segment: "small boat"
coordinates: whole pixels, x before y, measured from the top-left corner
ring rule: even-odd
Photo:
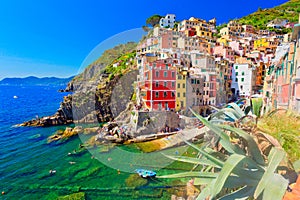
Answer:
[[[139,174],[138,175],[142,177],[143,178],[148,178],[155,177],[156,176],[156,172],[148,170],[142,169],[136,169],[135,172]]]
[[[17,96],[13,96],[14,99],[17,99],[19,97]]]

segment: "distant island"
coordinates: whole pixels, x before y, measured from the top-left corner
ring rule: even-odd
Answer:
[[[4,79],[0,81],[0,85],[20,86],[54,86],[65,85],[74,78],[74,76],[67,78],[48,77],[39,78],[34,76],[28,76],[30,77],[20,78],[4,78]]]

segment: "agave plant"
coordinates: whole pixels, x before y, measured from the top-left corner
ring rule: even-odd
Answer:
[[[240,121],[249,116],[252,116],[250,110],[251,112],[252,107],[250,105],[250,101],[247,99],[242,99],[235,103],[230,103],[224,106],[223,108],[219,109],[213,106],[209,106],[213,109],[217,111],[209,116],[208,119],[210,121],[213,123],[222,123],[226,121],[232,121],[230,122]],[[243,101],[246,101],[246,104],[241,105],[239,104]]]
[[[173,178],[194,177],[194,185],[204,185],[205,187],[196,199],[202,200],[205,199],[220,199],[225,200],[254,198],[255,199],[271,200],[282,199],[288,186],[289,181],[278,173],[280,162],[285,158],[286,154],[281,148],[275,147],[272,148],[267,159],[261,152],[253,137],[246,132],[240,129],[226,125],[215,125],[191,110],[192,113],[206,126],[212,131],[219,136],[219,142],[225,150],[224,152],[217,152],[211,148],[205,147],[200,148],[197,146],[186,141],[186,143],[198,151],[203,156],[199,158],[194,158],[183,156],[172,156],[166,155],[168,158],[179,161],[203,166],[202,171],[193,171],[161,176],[157,178]],[[240,138],[247,144],[246,148],[241,147],[237,144],[232,143],[229,136],[225,131],[229,131]]]

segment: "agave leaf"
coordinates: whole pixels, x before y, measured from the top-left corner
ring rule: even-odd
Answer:
[[[212,198],[216,197],[222,189],[223,188],[226,181],[228,177],[229,177],[233,170],[237,165],[240,162],[245,158],[245,156],[237,154],[234,154],[230,156],[224,164],[224,165],[218,176],[216,180],[216,184],[214,186],[212,190]]]
[[[216,179],[214,179],[209,185],[204,188],[198,196],[196,200],[203,200],[210,196],[211,196],[211,192],[214,184],[215,184]]]
[[[224,185],[224,188],[239,188],[243,186],[257,186],[257,185],[259,181],[259,179],[256,180],[251,178],[252,177],[247,177],[233,176],[229,176]],[[254,193],[254,190],[253,191]]]
[[[243,117],[245,114],[239,106],[235,103],[229,103],[228,106],[229,108],[230,106],[241,116],[239,117]]]
[[[262,98],[253,98],[251,99],[252,101],[252,106],[253,114],[255,114],[258,118],[260,115],[260,113],[263,102],[262,103]]]
[[[236,175],[242,179],[250,179],[256,181],[260,181],[260,180],[264,173],[262,171],[258,170],[251,170],[242,168],[239,166],[238,166],[231,172],[235,175]]]
[[[270,182],[268,183],[268,187],[266,187],[263,193],[263,200],[282,200],[285,193],[289,183],[285,178],[278,174],[273,173],[273,175],[271,178]]]
[[[223,147],[230,153],[233,153],[244,154],[243,150],[238,147],[231,144],[229,136],[218,127],[214,125],[208,121],[198,114],[196,113],[191,109],[190,109],[193,114],[206,126],[212,131],[217,134],[221,138],[220,142]]]
[[[214,168],[211,166],[207,166],[209,167],[204,168],[204,172],[208,172],[212,170]]]
[[[208,172],[184,172],[180,173],[172,174],[160,176],[155,176],[158,178],[181,178],[190,177],[207,178],[216,178],[217,176],[217,174],[216,173]]]
[[[163,155],[173,160],[180,161],[182,162],[195,164],[200,165],[207,165],[212,166],[218,168],[220,168],[220,166],[215,164],[215,163],[209,160],[205,159],[196,158],[184,156],[171,156],[164,154]]]
[[[224,163],[224,162],[213,156],[208,153],[202,149],[197,147],[197,146],[187,141],[184,142],[187,143],[187,144],[195,149],[201,153],[201,154],[214,163],[216,163],[214,164],[220,167],[223,167]]]
[[[194,178],[194,185],[198,186],[201,185],[206,185],[211,183],[216,177],[204,177],[200,178]]]
[[[229,117],[233,119],[234,119],[234,121],[238,120],[239,119],[245,115],[239,115],[241,114],[234,109],[232,108],[224,108],[224,112],[225,110],[224,114]]]
[[[251,110],[251,106],[247,106],[244,111],[245,115],[248,115]]]
[[[204,151],[215,157],[220,159],[220,160],[224,161],[229,157],[224,154],[218,151],[214,151],[214,150],[208,147],[205,147],[202,149],[206,150]]]
[[[229,118],[230,119],[232,120],[230,121],[235,121],[239,119],[241,117],[234,109],[230,108],[223,108],[223,109],[218,111],[218,112],[211,114],[208,119],[209,119],[210,122],[211,119],[220,118],[221,116],[225,116]]]
[[[210,120],[210,123],[215,124],[222,124],[227,121],[224,119],[226,118],[222,119],[218,118],[218,119],[213,118],[213,119]]]
[[[224,115],[224,110],[223,109],[221,110],[217,111],[219,112],[213,113],[210,115],[209,116],[208,120],[209,120],[220,117],[220,116]]]
[[[300,172],[300,160],[298,160],[294,162],[293,165],[294,168],[296,172]]]
[[[244,200],[249,199],[249,197],[253,196],[254,190],[254,188],[249,186],[245,186],[235,191],[220,198],[218,199],[221,200]]]
[[[250,153],[253,158],[253,160],[257,162],[259,164],[263,166],[265,165],[265,162],[261,152],[257,144],[251,135],[250,135],[244,131],[240,129],[236,128],[226,125],[220,125],[219,127],[223,128],[223,129],[231,131],[237,134],[241,137],[246,140],[247,143],[249,148],[248,148]]]
[[[272,179],[274,175],[274,172],[278,166],[285,156],[285,152],[282,150],[278,148],[273,147],[268,157],[268,165],[265,172],[262,177],[256,189],[254,194],[254,198],[256,198],[265,190]]]

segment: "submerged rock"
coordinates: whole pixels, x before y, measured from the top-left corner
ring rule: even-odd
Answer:
[[[85,200],[85,193],[83,192],[77,192],[79,193],[74,193],[69,195],[61,196],[58,197],[57,200],[67,200],[72,199],[81,200]]]
[[[138,174],[132,174],[125,180],[126,186],[131,187],[140,187],[146,185],[148,182],[148,180],[140,177],[139,176]]]

